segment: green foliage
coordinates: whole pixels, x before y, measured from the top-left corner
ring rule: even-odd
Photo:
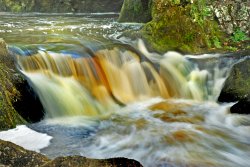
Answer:
[[[31,11],[31,10],[34,6],[34,0],[21,0],[23,1],[17,0],[0,0],[0,9],[4,11],[17,12],[27,12]]]
[[[217,48],[222,48],[221,43],[218,37],[215,36],[212,38],[214,46]]]
[[[180,0],[172,0],[172,3],[175,4],[180,4]]]
[[[233,33],[232,37],[231,35],[231,40],[234,42],[239,42],[247,40],[249,40],[249,39],[246,34],[247,33],[243,32],[240,28],[237,28]]]
[[[231,51],[237,51],[239,49],[237,48],[232,46],[228,46],[224,48]]]
[[[21,12],[22,8],[20,5],[15,4],[15,6],[14,4],[11,8],[12,12]]]
[[[195,1],[191,6],[191,8],[190,13],[194,21],[195,22],[196,22],[201,26],[203,26],[206,18],[207,17],[212,15],[211,9],[207,6],[206,1],[207,0],[198,0],[200,1]]]
[[[185,34],[184,39],[185,42],[192,42],[195,38],[195,34],[190,32],[190,33]]]
[[[211,12],[210,8],[206,5],[206,0],[194,0],[193,3],[187,0],[180,1],[180,4],[173,4],[179,1],[170,0],[155,0],[153,4],[152,11],[153,15],[153,20],[145,25],[142,30],[142,35],[146,40],[152,47],[154,49],[160,52],[164,52],[168,50],[173,50],[177,49],[184,52],[197,53],[202,53],[209,50],[213,48],[217,48],[221,49],[224,42],[224,34],[218,26],[218,23],[209,19]]]

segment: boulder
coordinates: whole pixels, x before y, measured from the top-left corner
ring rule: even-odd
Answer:
[[[32,151],[25,150],[25,149],[10,142],[0,140],[0,166],[22,167],[34,167],[38,166],[45,167],[56,167],[60,166],[67,167],[97,167],[101,166],[116,167],[142,167],[142,165],[138,162],[134,160],[123,158],[114,158],[103,160],[94,159],[90,159],[83,157],[79,156],[59,157],[52,160],[41,154],[36,152]]]
[[[1,39],[0,40],[0,130],[11,128],[15,127],[18,123],[19,124],[25,123],[25,121],[16,111],[13,106],[13,103],[19,99],[20,93],[15,87],[15,83],[20,82],[20,77],[19,79],[18,75],[15,70],[14,60],[8,53],[7,46],[5,42]]]
[[[35,152],[26,150],[21,147],[14,144],[10,142],[0,140],[0,166],[3,165],[14,167],[30,167],[41,166],[47,162],[49,161],[49,159],[43,155]]]
[[[109,167],[142,167],[142,165],[138,162],[134,160],[130,159],[122,158],[115,158],[102,160],[100,159],[89,159],[84,157],[78,156],[72,156],[68,157],[59,157],[51,161],[44,165],[42,166],[45,167],[56,167],[60,166],[69,167],[96,167],[100,166]]]
[[[123,4],[118,21],[121,22],[137,22],[144,23],[149,22],[152,18],[151,14],[152,0],[124,0]]]
[[[219,102],[238,102],[232,107],[231,108],[231,112],[234,113],[246,114],[250,114],[250,74],[250,57],[246,57],[245,60],[242,61],[234,65],[229,76],[226,81],[224,86],[218,99]],[[248,56],[250,56],[250,51],[248,51]]]
[[[200,1],[196,0],[192,1],[188,0],[179,1],[161,0],[154,0],[152,4],[152,20],[144,26],[141,32],[143,37],[150,45],[153,49],[161,52],[165,52],[169,50],[178,50],[183,52],[196,53],[201,53],[209,51],[209,49],[214,48],[220,49],[223,42],[224,37],[224,33],[220,30],[216,21],[209,19],[212,17],[212,13],[207,6],[204,0]]]
[[[3,39],[0,39],[0,130],[8,129],[13,128],[18,124],[25,124],[26,121],[31,122],[35,122],[39,121],[43,118],[44,114],[42,105],[39,99],[36,95],[23,76],[16,67],[15,62],[15,56],[10,53],[8,49],[7,45]]]

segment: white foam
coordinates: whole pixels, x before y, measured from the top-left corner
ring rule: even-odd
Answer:
[[[25,149],[38,152],[42,149],[49,146],[50,142],[50,140],[53,138],[47,134],[39,133],[31,129],[24,125],[19,125],[21,126],[17,126],[15,129],[11,129],[7,131],[4,131],[0,132],[0,139],[12,142],[20,146],[25,148]]]
[[[205,59],[214,58],[218,58],[222,56],[221,54],[203,54],[201,55],[185,55],[185,57],[195,59]]]

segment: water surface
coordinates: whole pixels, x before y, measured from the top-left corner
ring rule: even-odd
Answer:
[[[141,40],[135,41],[120,36],[125,30],[139,30],[142,24],[121,24],[116,22],[117,14],[66,14],[62,15],[54,14],[26,14],[18,15],[5,13],[0,15],[0,36],[6,40],[11,51],[16,54],[18,66],[39,97],[46,112],[44,120],[37,123],[28,125],[28,127],[38,132],[45,133],[53,137],[49,146],[40,151],[52,158],[63,155],[80,155],[93,158],[128,157],[138,160],[146,167],[165,166],[226,166],[231,167],[238,166],[245,167],[250,165],[250,119],[249,115],[231,114],[229,110],[233,104],[220,104],[216,102],[224,82],[233,64],[243,60],[224,55],[203,55],[199,57],[190,55],[185,56],[175,52],[171,52],[161,55],[149,52]]]

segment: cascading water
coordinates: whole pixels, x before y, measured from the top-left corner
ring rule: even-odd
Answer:
[[[69,55],[39,50],[35,55],[29,56],[18,56],[18,63],[26,77],[29,79],[33,87],[37,93],[49,117],[80,115],[91,116],[103,113],[104,105],[107,109],[115,105],[115,101],[125,104],[149,99],[155,97],[160,97],[164,99],[175,98],[191,99],[201,101],[208,100],[209,96],[208,91],[207,84],[208,71],[196,68],[186,59],[181,55],[175,52],[169,52],[164,55],[154,63],[150,60],[157,57],[147,55],[149,61],[141,61],[139,55],[128,50],[124,51],[115,48],[111,49],[100,50],[95,53],[94,57],[73,58]],[[153,66],[158,66],[158,70]]]
[[[118,156],[123,156],[139,160],[146,166],[160,166],[164,164],[175,166],[184,166],[188,165],[197,166],[219,166],[223,164],[227,166],[244,166],[249,163],[242,154],[250,151],[248,148],[237,148],[250,144],[247,140],[249,136],[241,134],[245,127],[241,127],[245,121],[249,121],[249,117],[228,115],[230,105],[219,106],[215,101],[223,84],[228,72],[223,69],[219,71],[217,66],[212,72],[206,69],[201,70],[189,60],[190,56],[185,57],[175,52],[169,52],[161,56],[156,54],[149,53],[140,40],[138,53],[122,48],[102,49],[97,51],[91,56],[74,58],[72,55],[38,50],[36,54],[29,56],[18,56],[17,60],[22,71],[37,93],[46,111],[48,124],[53,124],[58,121],[69,122],[68,126],[80,121],[95,120],[101,122],[88,125],[84,124],[84,128],[78,125],[80,133],[88,133],[89,126],[96,127],[92,135],[88,135],[80,148],[79,153],[85,156],[103,158]],[[234,142],[234,138],[236,134],[240,135],[241,143]],[[84,119],[74,120],[78,117],[83,115]],[[81,152],[86,149],[94,151],[86,152]],[[79,143],[78,138],[73,141]],[[63,120],[59,117],[68,117]],[[65,154],[73,154],[71,151]],[[58,140],[56,145],[62,141]],[[220,145],[219,149],[214,147]],[[215,150],[207,151],[211,148]]]
[[[9,48],[17,55],[18,66],[39,97],[46,112],[46,116],[43,121],[28,126],[32,129],[47,134],[53,137],[49,146],[40,151],[51,157],[63,155],[81,155],[93,158],[128,157],[138,160],[146,167],[165,166],[225,166],[232,167],[237,166],[244,167],[249,166],[250,146],[250,129],[249,125],[250,117],[245,115],[230,114],[229,109],[232,104],[217,104],[216,101],[225,80],[233,64],[238,61],[223,55],[206,55],[194,56],[188,55],[184,56],[175,52],[168,52],[162,55],[148,52],[142,41],[138,40],[138,46],[130,46],[121,43],[112,37],[125,30],[124,25],[112,22],[102,22],[103,19],[95,20],[96,24],[77,17],[74,24],[71,18],[65,18],[66,23],[72,26],[61,26],[56,18],[51,18],[39,20],[39,24],[45,24],[44,26],[36,25],[32,37],[38,39],[36,44],[24,35],[24,43],[9,41],[13,46]],[[27,35],[30,31],[24,27],[22,31]],[[89,37],[94,28],[96,33]],[[11,29],[14,33],[20,27]],[[103,27],[113,27],[107,30]]]

